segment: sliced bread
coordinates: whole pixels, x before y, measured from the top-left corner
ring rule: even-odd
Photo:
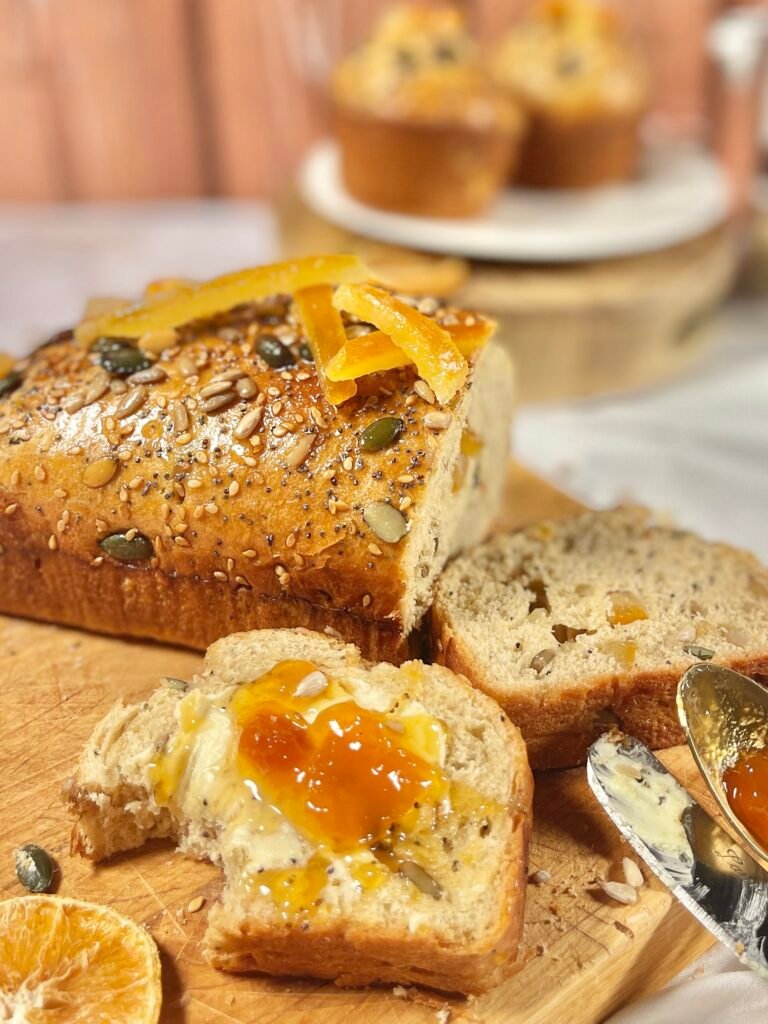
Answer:
[[[523,916],[527,846],[531,820],[532,781],[520,733],[490,699],[443,667],[411,662],[399,667],[364,662],[356,648],[319,634],[297,629],[243,633],[220,640],[209,649],[201,675],[189,684],[170,679],[140,705],[116,705],[94,731],[65,790],[73,823],[72,849],[96,861],[141,845],[151,837],[170,837],[188,855],[213,861],[224,869],[224,893],[210,913],[204,952],[219,969],[329,978],[345,986],[375,982],[418,983],[448,991],[480,992],[500,981],[515,954]]]
[[[722,544],[708,542],[688,532],[651,525],[647,514],[639,509],[589,513],[558,522],[544,522],[516,533],[497,536],[450,564],[439,584],[430,620],[436,660],[469,678],[473,684],[496,699],[522,731],[534,769],[582,764],[591,741],[614,723],[656,749],[684,741],[675,710],[675,690],[682,673],[699,659],[710,659],[751,675],[768,672],[768,572],[753,556]]]

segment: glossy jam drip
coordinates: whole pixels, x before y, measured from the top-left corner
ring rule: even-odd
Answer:
[[[728,801],[734,813],[746,828],[757,838],[764,848],[768,849],[768,749],[742,752],[735,763],[724,771],[722,780]]]
[[[308,697],[296,696],[296,689],[304,678],[318,676],[315,667],[305,662],[283,662],[256,683],[238,692],[234,709],[241,731],[238,750],[238,769],[244,777],[252,779],[261,797],[274,805],[306,836],[337,852],[370,845],[385,836],[393,824],[402,827],[416,815],[422,803],[438,803],[448,791],[448,782],[434,763],[439,742],[438,723],[424,714],[400,718],[363,708],[350,699],[338,700],[330,690]]]

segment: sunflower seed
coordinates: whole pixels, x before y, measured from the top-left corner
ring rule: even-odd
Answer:
[[[114,414],[116,419],[121,420],[129,416],[138,410],[143,404],[146,398],[146,391],[144,387],[140,385],[126,394],[117,407]]]
[[[133,385],[157,383],[164,381],[167,377],[166,371],[160,367],[155,365],[140,370],[132,374],[127,378],[129,383]]]
[[[54,861],[45,850],[34,844],[25,844],[16,850],[14,856],[16,874],[21,884],[30,892],[40,893],[48,891],[52,883],[55,869]]]
[[[236,397],[235,391],[230,390],[225,393],[213,396],[204,401],[200,407],[202,412],[209,414],[220,411],[232,404]]]
[[[232,381],[220,381],[212,382],[200,389],[200,398],[207,399],[232,391]]]
[[[302,465],[310,453],[315,441],[316,435],[312,434],[306,434],[300,438],[289,452],[286,458],[286,465],[290,468],[297,468]]]
[[[324,691],[328,685],[328,680],[324,673],[318,670],[309,673],[300,680],[294,692],[294,696],[304,698],[315,697]]]
[[[622,866],[624,878],[627,884],[637,889],[643,886],[644,882],[644,877],[641,870],[635,861],[625,856],[622,860]]]
[[[172,407],[171,416],[174,429],[177,434],[181,434],[188,430],[189,426],[189,416],[186,408],[183,403],[176,401]]]
[[[630,884],[612,881],[606,881],[598,878],[598,884],[602,890],[608,897],[617,902],[626,905],[631,905],[637,903],[638,897],[637,890]]]
[[[242,417],[236,426],[233,433],[235,438],[240,439],[246,439],[252,435],[259,425],[263,416],[264,406],[257,406]]]

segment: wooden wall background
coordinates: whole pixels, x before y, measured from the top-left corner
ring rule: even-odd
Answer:
[[[267,196],[289,175],[308,142],[328,128],[322,86],[332,62],[363,34],[375,15],[391,0],[0,0],[0,201],[157,197],[217,194],[240,196]],[[659,71],[662,103],[682,118],[696,116],[701,99],[703,30],[718,0],[625,0],[625,5],[638,18]],[[466,0],[480,33],[493,37],[525,0]]]

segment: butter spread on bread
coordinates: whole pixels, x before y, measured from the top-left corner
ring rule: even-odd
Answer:
[[[205,944],[209,961],[226,970],[316,975],[352,985],[376,981],[421,983],[452,991],[480,991],[499,981],[516,948],[522,917],[532,784],[521,736],[492,701],[444,668],[410,661],[400,667],[366,664],[354,647],[299,629],[238,634],[217,642],[208,653],[201,676],[186,687],[175,679],[141,704],[115,707],[92,734],[67,790],[74,825],[73,847],[96,861],[159,836],[172,838],[183,852],[221,864],[226,880],[221,902],[212,909]]]
[[[74,334],[59,335],[0,380],[0,542],[4,582],[0,610],[115,633],[151,637],[201,648],[235,629],[289,625],[327,629],[358,643],[366,654],[400,660],[431,598],[434,581],[448,558],[486,533],[497,509],[506,465],[512,375],[506,356],[489,341],[493,323],[432,299],[412,300],[366,283],[366,271],[355,257],[329,255],[228,274],[201,285],[186,281],[158,281],[139,305],[93,306]],[[367,308],[370,323],[349,309]]]

